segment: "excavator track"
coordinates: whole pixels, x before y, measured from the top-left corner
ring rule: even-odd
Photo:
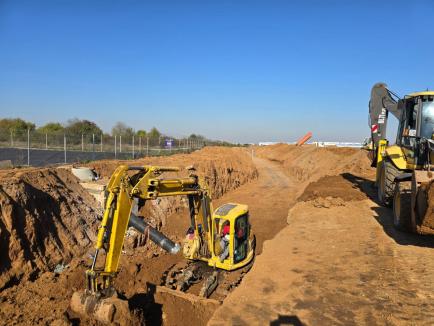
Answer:
[[[245,275],[253,265],[253,259],[249,264],[235,271],[227,271],[214,269],[205,262],[199,261],[183,261],[173,265],[163,273],[161,280],[161,285],[171,289],[196,295],[207,298],[210,297],[217,300],[223,300],[233,289],[239,285]]]

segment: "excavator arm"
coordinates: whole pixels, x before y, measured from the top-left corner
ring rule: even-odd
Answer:
[[[138,231],[148,235],[149,239],[168,252],[175,254],[180,250],[180,246],[152,227],[142,218],[136,215],[136,209],[144,206],[147,201],[169,196],[186,196],[189,208],[190,227],[183,241],[183,257],[189,260],[203,261],[214,270],[211,275],[207,275],[200,292],[201,296],[208,297],[217,286],[219,279],[218,269],[228,271],[244,268],[248,270],[253,262],[255,242],[254,237],[250,232],[247,205],[237,204],[227,204],[222,206],[214,213],[208,188],[201,184],[198,177],[192,174],[184,178],[160,178],[162,173],[179,171],[179,168],[150,166],[130,167],[122,164],[115,171],[107,184],[105,210],[98,232],[94,257],[90,268],[86,271],[87,289],[73,293],[70,306],[71,310],[81,315],[93,315],[97,320],[105,322],[119,322],[122,315],[115,311],[128,311],[128,303],[116,297],[116,292],[113,283],[117,275],[124,241],[128,227],[133,227]],[[166,284],[182,291],[202,277],[203,264],[192,264],[183,270],[181,274],[173,279],[166,280]],[[223,224],[229,227],[226,240],[226,245],[230,254],[222,258],[217,251],[222,245],[221,233]]]
[[[134,205],[143,206],[147,200],[153,200],[159,197],[187,195],[189,201],[191,222],[197,238],[206,237],[201,242],[202,255],[207,255],[210,236],[208,231],[210,223],[211,205],[208,190],[200,185],[197,176],[193,175],[186,178],[163,179],[158,177],[164,172],[172,172],[179,171],[179,168],[150,166],[138,167],[129,167],[121,164],[114,172],[107,186],[107,195],[104,214],[98,233],[92,265],[90,269],[86,271],[87,281],[87,288],[90,293],[109,296],[114,292],[112,284],[119,268],[119,262],[127,228],[131,226],[143,233],[148,232],[151,240],[168,252],[176,253],[180,250],[179,246],[149,225],[141,218],[132,213]],[[96,268],[98,256],[101,250],[105,250],[104,268]],[[201,232],[199,224],[205,228],[205,232]],[[195,258],[193,253],[191,258]]]

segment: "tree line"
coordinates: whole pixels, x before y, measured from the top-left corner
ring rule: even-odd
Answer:
[[[47,135],[68,135],[72,136],[89,135],[108,137],[120,136],[124,139],[131,139],[133,136],[152,139],[168,138],[173,139],[177,138],[164,134],[154,127],[147,131],[143,129],[136,130],[122,122],[117,122],[112,128],[110,133],[104,133],[102,129],[94,122],[83,119],[69,119],[66,123],[50,122],[38,127],[32,122],[26,121],[20,118],[5,118],[0,120],[0,138],[17,137],[26,135],[28,131],[35,133]],[[229,146],[233,145],[227,142],[215,141],[207,139],[203,135],[191,134],[187,139],[200,142],[207,144]]]

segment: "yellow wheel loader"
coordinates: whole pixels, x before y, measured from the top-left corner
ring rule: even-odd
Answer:
[[[432,233],[434,226],[427,216],[428,199],[425,185],[429,184],[433,177],[431,167],[431,163],[434,157],[433,151],[434,147],[433,135],[434,129],[434,91],[428,91],[413,93],[401,99],[383,83],[377,83],[372,88],[369,106],[369,123],[371,130],[371,143],[369,147],[372,166],[376,168],[376,184],[378,191],[378,201],[384,205],[393,207],[394,225],[398,229],[420,233]],[[395,144],[390,145],[386,137],[387,122],[389,113],[395,116],[399,123]]]
[[[116,311],[126,310],[125,303],[116,298],[116,292],[113,286],[113,282],[119,270],[119,263],[127,228],[132,227],[142,233],[147,234],[151,240],[169,253],[176,254],[180,251],[181,247],[152,227],[141,217],[137,216],[137,212],[147,201],[169,196],[187,196],[190,226],[183,243],[182,254],[187,260],[195,262],[202,261],[215,271],[206,279],[200,293],[207,298],[218,285],[218,270],[231,271],[251,265],[254,257],[255,241],[249,221],[248,205],[232,203],[223,205],[213,212],[209,191],[190,170],[189,178],[160,178],[164,172],[178,172],[179,168],[151,166],[130,167],[122,164],[115,171],[107,184],[105,210],[99,229],[92,264],[86,272],[87,290],[74,293],[71,303],[71,309],[79,314],[90,315],[103,322],[116,322]],[[197,268],[191,267],[183,272],[178,279],[171,282],[178,282],[177,289],[184,290],[194,281],[198,280]],[[104,258],[97,259],[104,252]]]

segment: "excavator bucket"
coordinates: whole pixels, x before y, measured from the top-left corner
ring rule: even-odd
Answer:
[[[108,298],[99,298],[95,295],[89,294],[84,291],[76,291],[71,298],[70,307],[72,311],[82,317],[94,319],[103,323],[113,323],[121,325],[130,325],[132,320],[128,304],[128,301],[120,299],[115,295]]]

